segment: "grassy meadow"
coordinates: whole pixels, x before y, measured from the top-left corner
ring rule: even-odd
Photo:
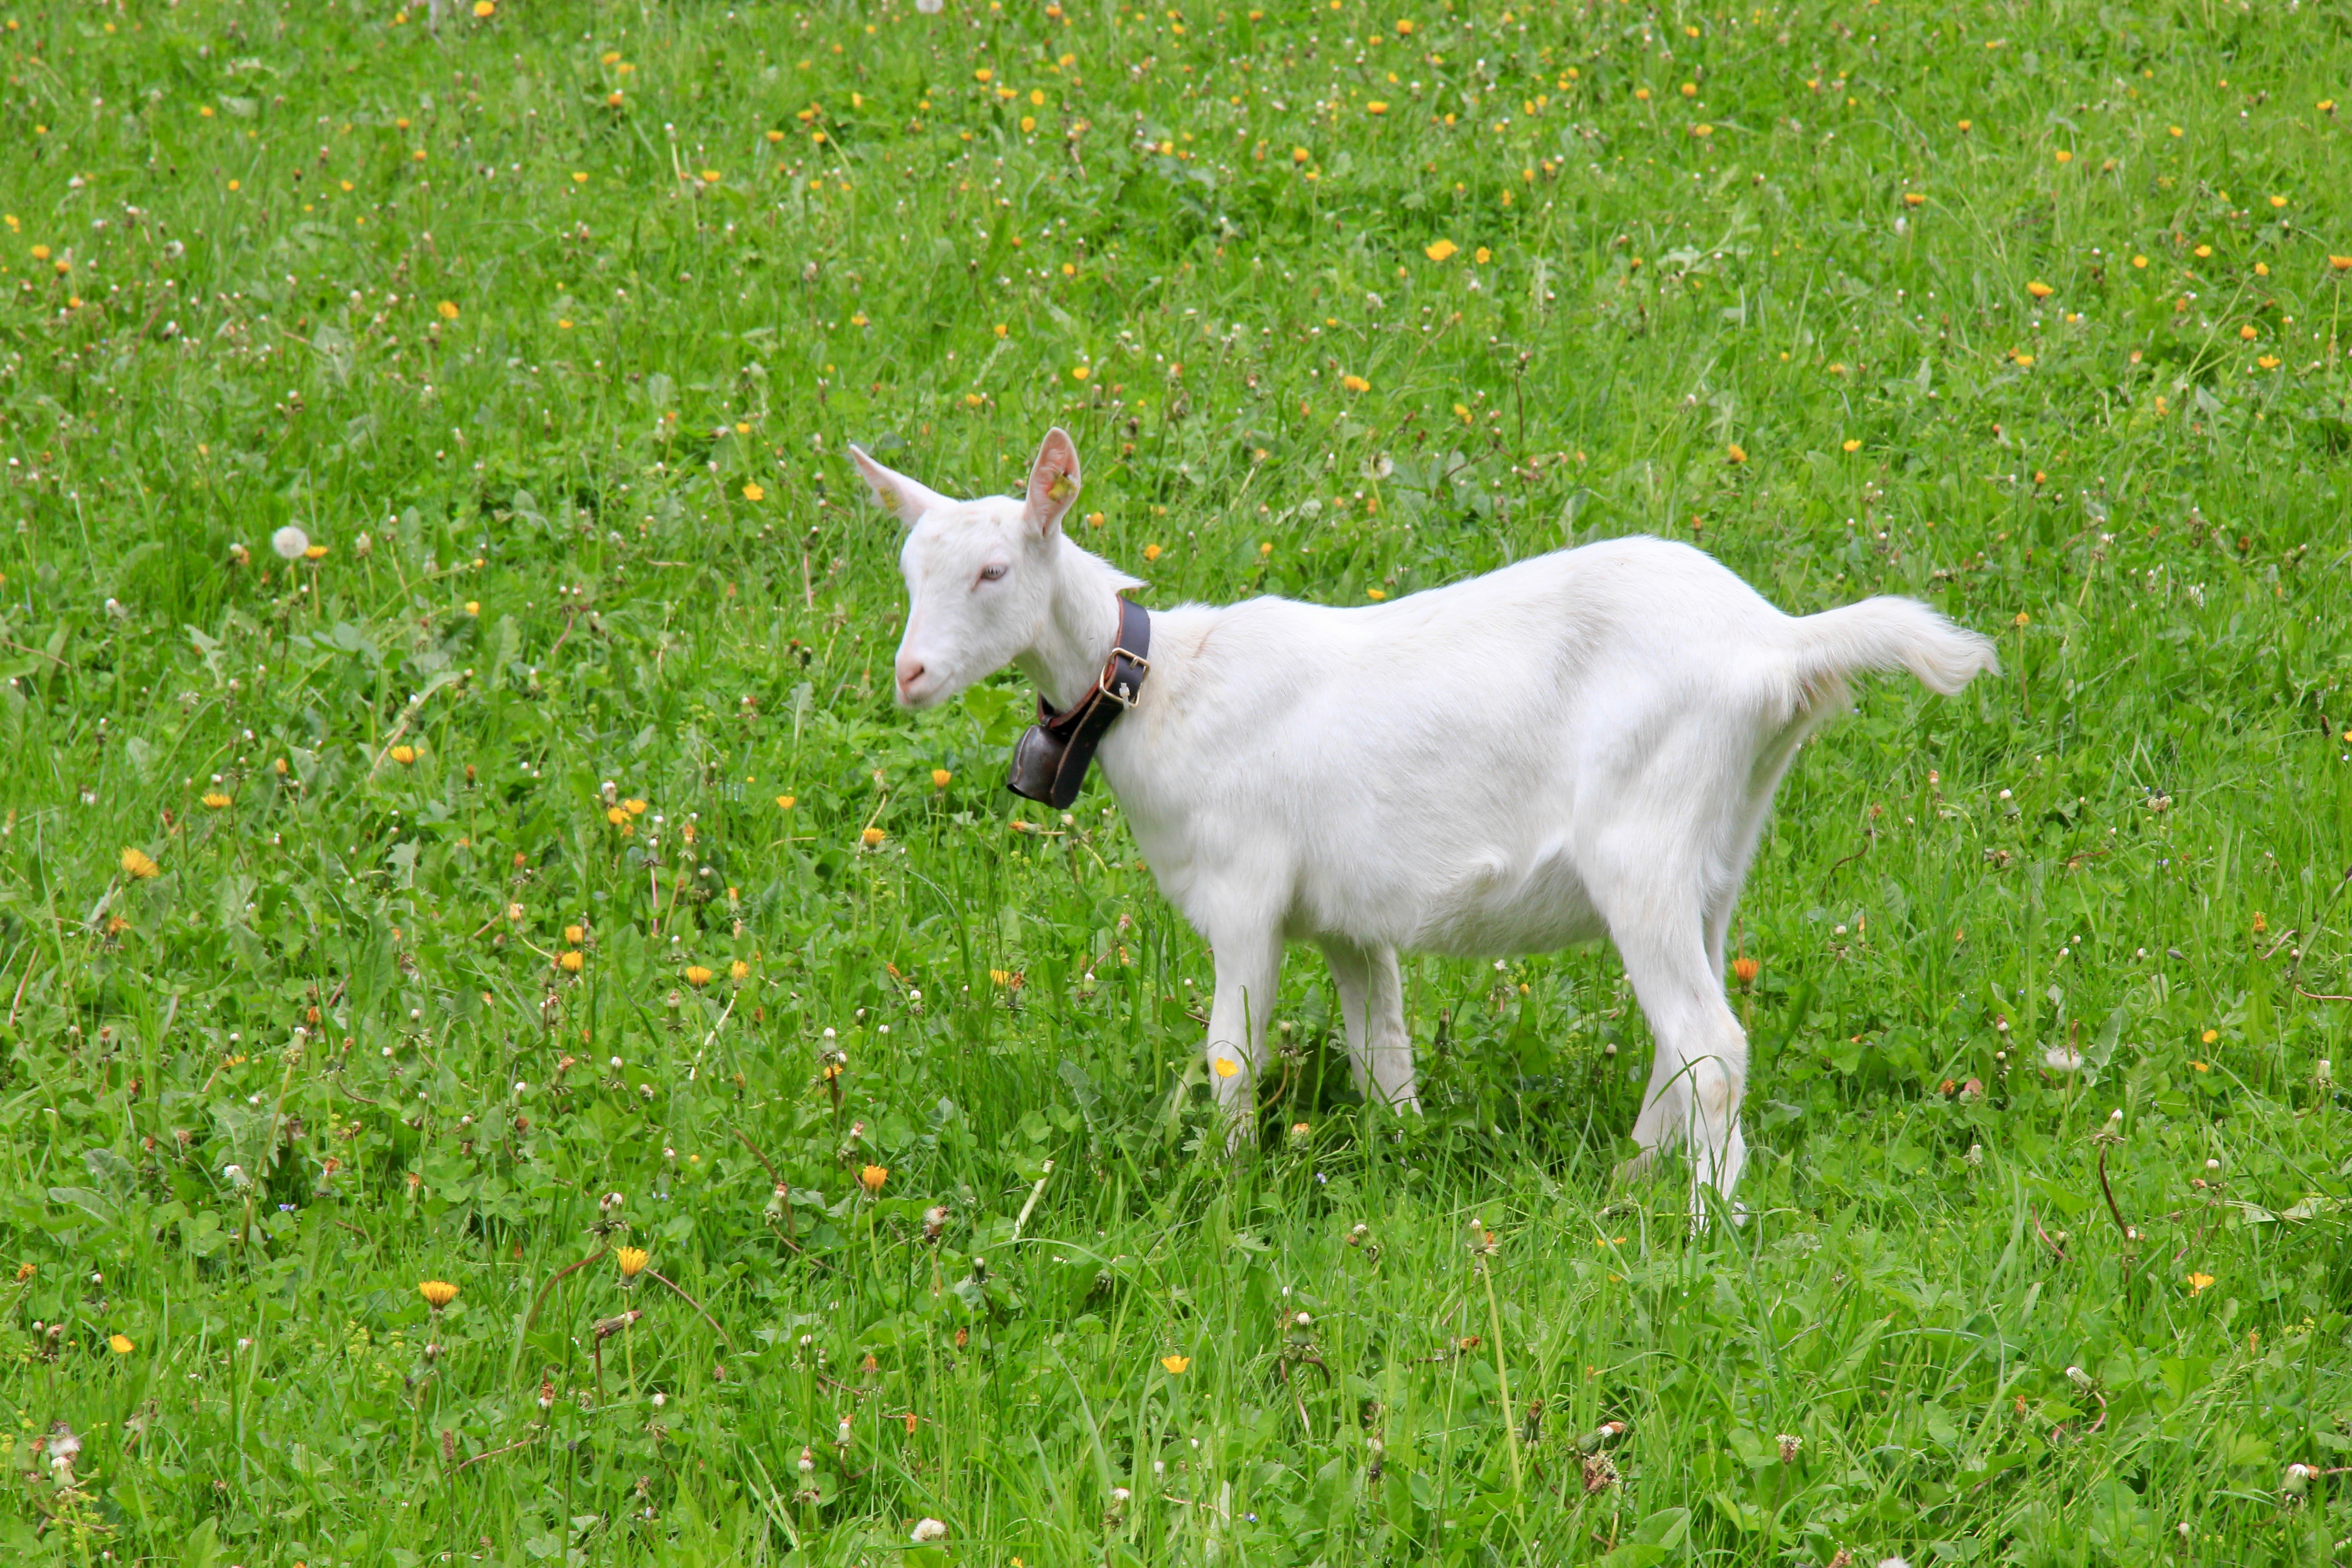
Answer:
[[[995,4],[762,5],[21,0],[0,25],[0,1554],[11,1563],[268,1568],[441,1564],[2322,1564],[2352,1554],[2352,1114],[2330,1063],[2352,1074],[2352,16],[2337,0],[2020,5]],[[1792,613],[1906,592],[1999,638],[2005,668],[1954,701],[1875,679],[1793,768],[1735,931],[1752,1045],[1747,1223],[1688,1230],[1681,1175],[1612,1186],[1648,1063],[1648,1033],[1608,950],[1407,968],[1429,1114],[1404,1124],[1353,1102],[1319,957],[1294,955],[1260,1139],[1227,1159],[1201,1074],[1209,957],[1157,892],[1099,780],[1066,816],[1007,795],[1003,766],[1031,696],[1010,673],[919,718],[892,708],[897,537],[844,459],[850,440],[950,494],[1010,489],[1055,422],[1086,459],[1076,535],[1173,602],[1267,593],[1359,604],[1629,531],[1696,541]]]

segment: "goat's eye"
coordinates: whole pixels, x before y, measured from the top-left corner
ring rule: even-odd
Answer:
[[[1003,579],[1006,574],[1008,567],[1002,563],[993,563],[984,566],[981,571],[979,576],[981,582],[994,582]]]

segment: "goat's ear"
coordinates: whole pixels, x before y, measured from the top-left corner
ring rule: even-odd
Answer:
[[[922,485],[875,461],[866,451],[852,443],[847,449],[877,502],[902,524],[910,527],[928,512],[952,505],[952,501]]]
[[[1033,465],[1026,487],[1027,521],[1039,535],[1050,535],[1076,499],[1081,487],[1080,465],[1072,438],[1058,426],[1047,432]]]

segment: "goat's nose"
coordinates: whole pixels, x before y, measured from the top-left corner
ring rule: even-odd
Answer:
[[[897,684],[902,692],[908,691],[919,681],[925,673],[926,667],[920,658],[906,654],[900,654],[896,658],[895,668]]]

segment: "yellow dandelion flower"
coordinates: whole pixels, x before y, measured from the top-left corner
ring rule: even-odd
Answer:
[[[748,482],[741,488],[741,495],[746,501],[757,502],[764,500],[765,492],[763,487],[756,482]]]
[[[1483,246],[1476,248],[1474,253],[1474,260],[1476,264],[1485,265],[1490,262],[1492,258],[1492,251],[1487,247]]]
[[[2027,292],[2037,300],[2046,299],[2054,293],[2054,289],[2042,280],[2035,279],[2027,284]]]
[[[1902,198],[1906,206],[1916,207],[1924,205],[1927,197],[1922,192],[1906,192]]]
[[[556,961],[557,964],[564,973],[577,975],[584,971],[584,954],[575,948],[562,952]]]
[[[314,563],[323,559],[330,553],[330,547],[322,544],[310,544],[303,552],[304,559]]]
[[[1088,379],[1091,374],[1091,367],[1083,363],[1073,367],[1069,374],[1075,381],[1083,382]]]
[[[1735,465],[1743,464],[1748,461],[1748,454],[1742,446],[1737,443],[1727,445],[1726,454],[1727,461]]]
[[[2340,272],[2352,271],[2352,256],[2339,255],[2329,255],[2328,265],[2334,270]]]
[[[450,321],[457,319],[460,313],[459,307],[453,301],[444,300],[436,305],[436,312],[441,319]]]
[[[684,977],[688,984],[698,988],[708,985],[714,977],[713,972],[707,967],[699,964],[691,964],[684,972]]]
[[[2220,1038],[2218,1029],[2209,1028],[2203,1032],[2200,1037],[2201,1043],[2210,1045],[2214,1043]]]
[[[107,1342],[110,1352],[117,1355],[128,1355],[135,1349],[134,1343],[129,1337],[119,1332],[110,1335]]]
[[[614,1255],[618,1268],[625,1280],[633,1280],[647,1268],[650,1255],[643,1248],[625,1246],[616,1249]]]
[[[1341,376],[1341,385],[1349,392],[1360,394],[1370,391],[1370,384],[1367,379],[1358,374],[1351,374]]]
[[[584,928],[577,923],[565,927],[563,933],[564,940],[569,945],[579,946],[584,940]]]
[[[952,775],[949,770],[942,768],[935,768],[931,773],[930,776],[934,788],[944,789],[950,783]]]
[[[216,811],[226,808],[232,804],[232,797],[216,790],[208,792],[200,797],[201,803],[207,809]]]
[[[1371,600],[1377,602],[1385,600],[1386,592],[1381,588],[1375,587],[1368,589],[1368,597]]]
[[[607,808],[604,815],[609,824],[621,826],[629,821],[627,815],[621,807],[615,805]]]
[[[884,831],[877,826],[869,826],[862,830],[860,836],[860,842],[863,847],[869,849],[880,847],[885,841],[887,836]]]
[[[1388,111],[1389,106],[1386,101],[1374,100],[1368,102],[1365,106],[1368,113],[1377,116],[1385,115]]]
[[[456,1284],[436,1279],[421,1282],[418,1288],[422,1296],[436,1311],[446,1307],[458,1295],[458,1288]]]
[[[135,847],[126,847],[121,851],[120,858],[121,868],[134,879],[149,879],[158,875],[161,868],[156,861],[142,850]]]
[[[2059,149],[2053,153],[2054,160],[2058,164],[2063,165],[2072,162],[2074,155],[2072,152],[2064,149]]]
[[[1424,255],[1433,262],[1444,262],[1458,253],[1459,247],[1449,238],[1441,238],[1424,247]]]
[[[862,1167],[859,1173],[860,1184],[869,1195],[880,1194],[889,1173],[888,1168],[875,1164],[868,1164]]]
[[[738,959],[730,963],[729,973],[731,979],[740,981],[748,977],[750,973],[750,964],[745,961]]]
[[[648,803],[643,798],[633,797],[625,799],[621,803],[624,809],[632,816],[643,816],[648,808]]]
[[[2252,341],[2259,336],[2258,329],[2250,323],[2242,326],[2239,331],[2239,335],[2242,341]]]
[[[1842,450],[1847,453],[1856,452],[1861,448],[1862,443],[1858,438],[1848,437],[1842,444]]]
[[[391,747],[389,753],[390,759],[395,763],[404,766],[413,764],[416,761],[418,754],[416,748],[404,743]]]
[[[1146,544],[1143,553],[1147,562],[1156,562],[1163,552],[1162,547],[1155,542]]]
[[[495,0],[476,0],[472,9],[474,16],[478,19],[487,19],[494,15],[496,10]]]
[[[2202,1272],[2192,1272],[2186,1277],[2186,1281],[2191,1288],[2192,1297],[2201,1294],[2202,1290],[2216,1283],[2215,1277]]]

